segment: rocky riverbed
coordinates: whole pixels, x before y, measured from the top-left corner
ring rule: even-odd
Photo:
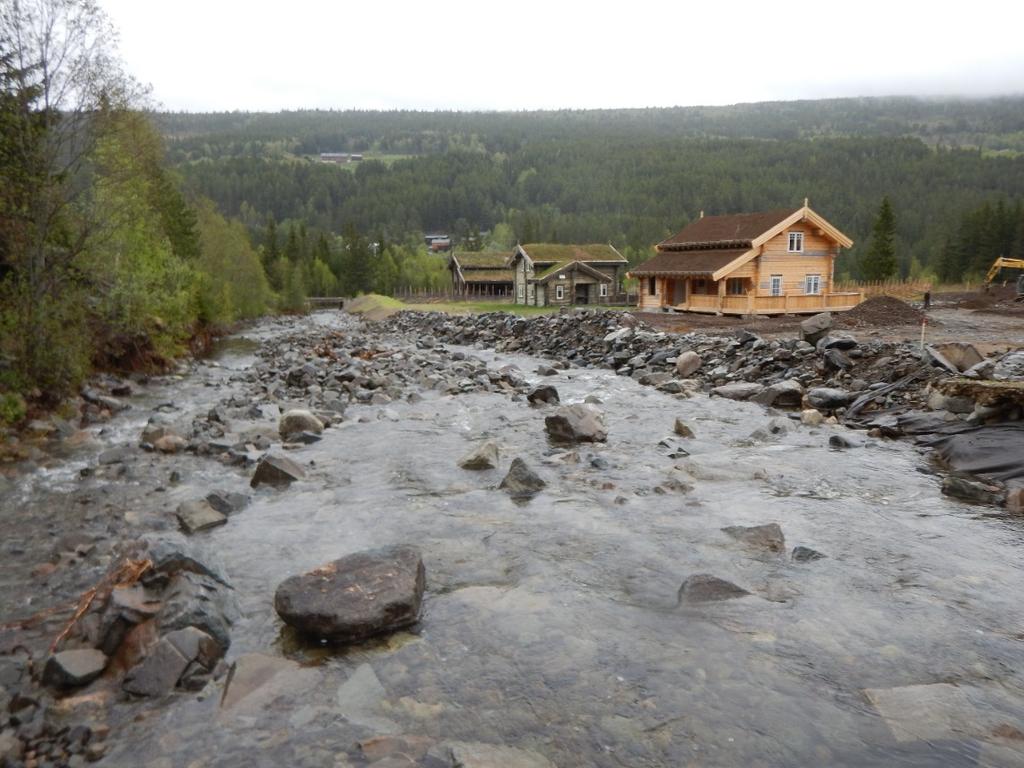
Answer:
[[[1006,499],[1016,477],[985,478],[994,495],[968,503],[942,493],[943,477],[922,447],[889,438],[932,418],[930,435],[1018,419],[1013,356],[956,371],[913,348],[808,326],[800,339],[662,334],[624,313],[568,314],[525,320],[497,314],[466,318],[403,314],[374,325],[334,312],[258,325],[180,375],[143,382],[102,381],[86,392],[84,421],[40,428],[31,456],[0,478],[6,529],[1,562],[0,760],[12,765],[307,765],[311,766],[834,765],[1018,765],[1024,758],[1024,696],[1016,599],[1023,581],[1022,526]],[[349,618],[367,606],[314,601],[317,622],[300,610],[311,586],[343,576],[354,561],[369,568],[360,589],[396,588],[394,621],[319,622],[325,609]],[[391,582],[388,552],[411,565]]]

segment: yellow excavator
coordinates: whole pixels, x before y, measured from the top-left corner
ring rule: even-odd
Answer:
[[[1020,270],[1021,274],[1017,277],[1016,284],[1017,295],[1015,301],[1019,302],[1024,301],[1024,259],[1017,259],[1001,257],[995,260],[988,271],[985,280],[986,291],[999,274],[1001,270],[1006,269]]]

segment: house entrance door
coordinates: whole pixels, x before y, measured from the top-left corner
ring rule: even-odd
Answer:
[[[579,284],[575,286],[575,304],[589,304],[589,288],[588,284]]]
[[[675,305],[679,305],[685,303],[686,299],[686,280],[675,280],[674,283],[673,298],[672,303]]]

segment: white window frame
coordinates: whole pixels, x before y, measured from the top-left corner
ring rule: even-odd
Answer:
[[[517,286],[517,297],[519,300],[523,300],[525,296],[525,286],[520,282]]]
[[[555,285],[555,298],[560,301],[564,299],[564,285]]]
[[[804,233],[801,231],[790,231],[788,234],[788,253],[802,253],[804,249]]]
[[[821,295],[821,274],[805,274],[804,293],[808,295]]]
[[[599,287],[599,296],[603,298],[608,297],[608,285],[605,283],[601,283]]]
[[[770,296],[779,296],[783,295],[784,284],[782,275],[770,275]]]

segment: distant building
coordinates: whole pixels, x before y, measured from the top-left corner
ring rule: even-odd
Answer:
[[[452,246],[452,241],[450,236],[446,234],[427,234],[424,238],[427,245],[432,252],[447,252],[451,250]]]
[[[463,296],[473,296],[511,298],[513,289],[513,271],[511,267],[512,252],[451,252],[448,265],[452,275],[452,283],[455,294]]]
[[[515,303],[537,306],[596,304],[609,304],[618,299],[628,261],[613,246],[601,244],[581,245],[547,244],[517,245],[510,262],[514,272]]]
[[[345,164],[362,161],[365,157],[361,154],[353,153],[327,152],[322,152],[319,156],[320,162],[324,163],[339,164]]]

